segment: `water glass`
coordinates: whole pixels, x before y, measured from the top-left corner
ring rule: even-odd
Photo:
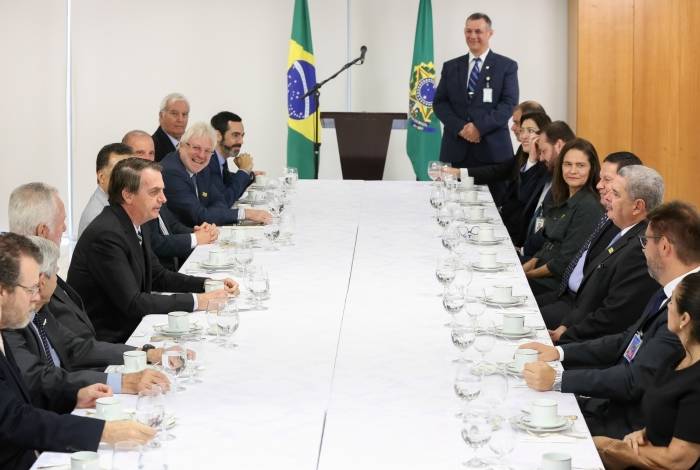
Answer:
[[[492,436],[494,425],[494,420],[488,407],[474,406],[464,411],[463,418],[463,429],[461,434],[464,441],[474,452],[472,458],[464,464],[469,468],[479,468],[489,464],[478,457],[478,453],[479,449],[489,442]]]
[[[279,238],[280,232],[280,217],[272,217],[270,223],[265,225],[263,229],[264,234],[265,238],[269,241],[269,245],[268,250],[273,251],[279,250],[274,242]]]
[[[181,347],[165,349],[162,355],[163,370],[171,379],[173,391],[183,391],[187,389],[181,385],[179,379],[185,370],[187,361],[187,351]]]
[[[435,275],[437,280],[443,287],[443,293],[440,295],[444,295],[446,288],[452,283],[456,276],[458,263],[456,258],[450,255],[443,255],[438,258]]]
[[[219,311],[225,308],[226,301],[222,299],[215,299],[208,302],[206,313],[206,318],[209,329],[209,334],[215,337],[209,341],[215,344],[221,344],[225,341],[220,336],[220,331],[218,325],[218,319]],[[215,333],[211,333],[212,330]]]
[[[456,395],[462,400],[464,406],[468,406],[470,402],[472,402],[478,398],[481,392],[481,376],[473,373],[470,365],[466,364],[459,364],[457,370],[453,387]],[[464,416],[464,411],[460,411],[455,415],[460,418]]]
[[[434,182],[440,178],[440,174],[442,166],[442,162],[438,161],[428,161],[427,173],[430,179]]]
[[[229,340],[238,328],[239,324],[239,313],[236,299],[231,298],[227,303],[226,307],[220,310],[217,320],[218,327],[222,335],[225,339],[222,345],[223,348],[228,349],[233,349],[237,347],[237,345]]]
[[[112,463],[112,470],[130,470],[141,467],[142,446],[137,441],[121,441],[114,444],[114,447]]]
[[[452,343],[461,353],[459,357],[452,362],[466,364],[472,363],[472,361],[466,357],[466,353],[470,346],[474,343],[476,336],[476,329],[472,326],[458,326],[452,329],[451,334]]]
[[[266,271],[259,267],[250,272],[247,280],[248,288],[254,300],[254,304],[252,308],[255,310],[263,310],[266,308],[262,306],[262,300],[268,297],[270,287],[269,284],[269,279]]]
[[[505,470],[510,470],[509,462],[510,460],[510,455],[514,450],[516,436],[511,426],[506,421],[500,428],[493,431],[489,444],[490,449],[497,457],[498,465],[493,468]]]
[[[466,298],[463,285],[454,283],[448,286],[447,286],[443,295],[443,306],[447,313],[448,313],[452,316],[451,321],[444,325],[450,328],[455,328],[459,326],[454,317],[456,315],[461,311],[466,301]]]
[[[443,188],[439,186],[431,188],[430,197],[430,204],[434,209],[438,210],[444,206],[446,199],[446,195]]]
[[[483,369],[487,364],[486,359],[486,354],[492,350],[495,346],[494,327],[494,323],[488,319],[482,319],[477,322],[477,336],[474,343],[474,347],[481,355],[480,367]]]
[[[156,429],[161,429],[164,425],[163,421],[165,416],[164,409],[164,405],[162,395],[162,389],[157,385],[151,385],[150,387],[140,392],[137,400],[135,417],[137,421],[141,423]],[[148,447],[156,448],[162,446],[157,434],[154,439],[147,444]]]

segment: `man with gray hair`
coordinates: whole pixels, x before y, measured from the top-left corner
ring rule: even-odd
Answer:
[[[150,369],[129,373],[106,373],[100,372],[110,365],[123,363],[123,352],[137,350],[132,346],[103,342],[79,337],[55,319],[50,310],[49,304],[56,287],[56,278],[59,249],[52,241],[36,236],[29,236],[30,241],[39,249],[43,260],[39,268],[39,299],[31,315],[30,323],[23,328],[4,332],[4,339],[11,347],[17,363],[29,388],[51,394],[67,384],[80,388],[96,383],[108,384],[114,393],[136,394],[149,388],[154,384],[169,389],[169,381],[163,373]],[[152,363],[161,362],[162,349],[153,348],[146,353]]]
[[[261,223],[269,223],[271,219],[270,213],[264,210],[247,208],[231,209],[213,180],[215,176],[208,167],[213,151],[217,144],[216,132],[208,123],[198,122],[189,127],[182,137],[180,148],[166,156],[162,161],[165,192],[170,210],[186,225],[193,226],[207,222],[219,225],[233,224],[245,220]]]
[[[189,103],[186,97],[179,93],[171,93],[164,97],[161,103],[159,113],[159,126],[152,136],[155,144],[155,161],[161,161],[167,154],[176,150],[180,140],[187,127],[190,109]]]
[[[554,328],[551,334],[553,341],[562,344],[581,341],[621,332],[636,321],[645,304],[658,287],[657,282],[650,277],[639,238],[647,228],[646,218],[648,213],[663,203],[664,182],[660,174],[651,168],[640,165],[623,166],[610,183],[609,189],[603,196],[609,219],[621,231],[595,256],[582,256],[569,279],[568,292],[556,302],[542,308],[543,315],[551,318],[554,311],[562,315],[561,323]]]

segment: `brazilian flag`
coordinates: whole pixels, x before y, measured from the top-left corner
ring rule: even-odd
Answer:
[[[441,131],[440,124],[433,111],[433,100],[436,92],[433,44],[432,11],[431,0],[420,0],[414,44],[413,58],[409,86],[409,116],[407,130],[407,151],[417,178],[422,181],[428,180],[427,165],[430,160],[439,160],[439,155],[441,140]]]
[[[315,70],[310,22],[307,0],[295,0],[291,37],[289,47],[287,79],[288,121],[287,162],[288,166],[296,167],[300,178],[315,179],[316,170],[313,155],[314,131],[314,120],[319,120],[319,113],[313,102],[313,97],[301,98],[310,89],[316,85],[316,74]],[[320,121],[319,132],[320,137]]]

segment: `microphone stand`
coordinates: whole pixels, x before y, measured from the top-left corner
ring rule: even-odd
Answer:
[[[363,62],[366,49],[362,52],[361,56],[347,63],[338,71],[324,80],[318,83],[302,96],[302,100],[312,95],[316,112],[319,112],[318,118],[314,120],[313,126],[314,130],[313,158],[315,169],[315,179],[318,179],[320,152],[321,143],[319,142],[318,129],[320,118],[319,106],[320,102],[320,90],[323,85],[335,78],[341,73],[357,63],[362,64]]]

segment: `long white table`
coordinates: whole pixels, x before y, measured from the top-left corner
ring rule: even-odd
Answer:
[[[189,386],[168,402],[177,419],[176,439],[167,445],[169,469],[208,468],[283,468],[337,470],[345,468],[404,468],[416,469],[459,468],[471,453],[460,437],[461,422],[453,416],[460,404],[453,390],[456,350],[452,344],[434,273],[437,256],[444,251],[428,200],[429,184],[412,182],[300,181],[293,205],[296,221],[295,245],[274,252],[256,250],[254,264],[261,264],[269,271],[272,295],[265,311],[241,311],[241,324],[235,339],[240,348],[231,351],[207,344],[202,359],[206,365],[202,384]],[[571,453],[576,468],[603,468],[591,440],[557,436],[539,438],[520,433],[511,464],[514,469],[535,469],[543,452],[555,450]],[[588,432],[573,395],[529,390],[518,380],[512,380],[506,407],[514,414],[534,398],[546,396],[557,400],[561,414],[577,414],[576,432]],[[473,293],[501,281],[513,283],[515,295],[529,295],[527,325],[543,325],[522,272],[519,268],[503,273],[475,275],[469,290]],[[137,346],[149,340],[153,323],[163,323],[165,317],[150,315],[139,326],[129,342]],[[498,341],[488,360],[505,361],[511,357],[518,342]],[[210,246],[198,247],[182,269],[196,273],[193,263],[206,258]],[[507,242],[498,247],[499,261],[518,262],[514,251]],[[500,313],[490,308],[485,314],[500,323]],[[538,340],[549,341],[545,330],[539,331]],[[43,455],[36,467],[56,456]],[[475,261],[476,247],[465,256]],[[204,316],[197,312],[193,317],[204,324]],[[499,220],[496,232],[506,233]],[[494,206],[486,214],[496,216]]]

